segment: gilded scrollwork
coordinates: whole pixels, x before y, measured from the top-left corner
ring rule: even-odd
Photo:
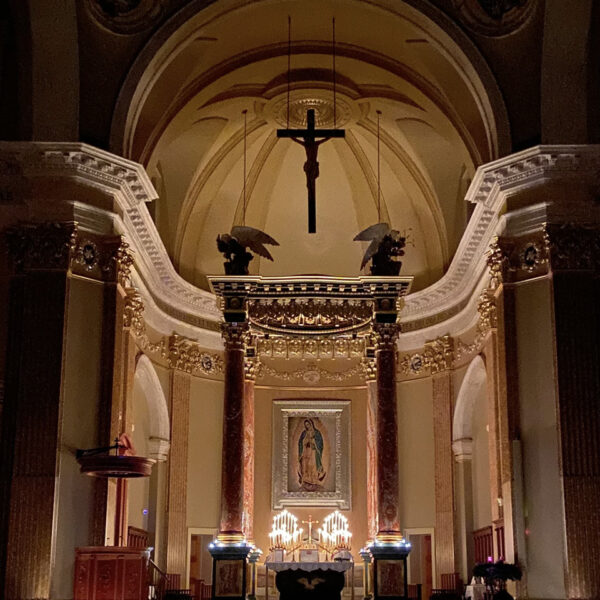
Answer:
[[[330,371],[319,366],[315,363],[308,363],[306,367],[291,371],[282,370],[276,369],[260,361],[257,368],[257,377],[261,378],[270,377],[288,382],[299,381],[310,384],[315,384],[324,381],[339,383],[346,382],[355,378],[364,378],[363,364],[359,364],[355,365],[348,369],[337,371]]]
[[[283,331],[343,331],[367,326],[372,316],[372,302],[364,299],[355,300],[322,298],[276,299],[258,299],[249,301],[249,318],[254,325],[265,329]]]
[[[423,358],[424,366],[432,374],[434,374],[451,369],[454,361],[454,339],[449,335],[445,335],[426,343],[423,353]]]
[[[170,367],[192,374],[199,372],[206,374],[211,374],[222,373],[224,366],[223,361],[218,355],[210,353],[205,350],[194,340],[174,333],[168,338],[168,342],[166,346],[166,357]]]

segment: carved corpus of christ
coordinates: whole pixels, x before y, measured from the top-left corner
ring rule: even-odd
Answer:
[[[332,138],[341,138],[345,137],[345,130],[339,129],[315,129],[315,113],[314,109],[307,109],[307,129],[277,129],[277,137],[282,138],[290,138],[295,142],[303,146],[306,152],[306,161],[304,164],[304,170],[306,174],[307,187],[308,191],[308,233],[316,233],[316,179],[319,175],[319,164],[317,159],[318,147],[323,143]]]

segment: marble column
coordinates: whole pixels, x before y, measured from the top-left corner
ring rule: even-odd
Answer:
[[[255,426],[254,418],[255,412],[254,389],[256,374],[256,359],[253,348],[249,348],[247,354],[245,362],[244,401],[244,410],[243,414],[244,422],[244,482],[243,505],[243,532],[247,541],[252,544],[254,540],[254,470],[255,464],[254,460]]]
[[[171,442],[168,463],[168,488],[166,524],[166,566],[168,575],[178,575],[181,582],[185,576],[187,564],[187,474],[189,423],[190,382],[190,375],[174,368],[171,373],[170,408],[171,427],[170,438]]]
[[[377,442],[376,446],[377,460],[377,512],[378,516],[377,541],[386,542],[402,540],[399,518],[399,483],[398,460],[398,433],[396,387],[396,342],[400,327],[394,323],[375,323],[373,327],[376,345],[375,355],[377,370],[377,409],[376,420]]]
[[[367,530],[369,541],[375,541],[378,530],[377,501],[377,384],[376,377],[377,375],[375,358],[366,358],[363,362],[363,367],[366,375],[367,397],[367,513]]]
[[[222,464],[221,504],[221,516],[218,540],[224,543],[237,543],[244,539],[243,525],[244,501],[244,398],[245,378],[244,367],[246,338],[249,325],[245,322],[229,322],[222,325],[222,332],[225,345],[225,377]]]

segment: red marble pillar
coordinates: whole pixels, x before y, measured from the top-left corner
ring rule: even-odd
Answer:
[[[376,343],[377,389],[377,409],[376,420],[377,442],[376,446],[377,456],[377,501],[378,523],[377,540],[383,542],[402,540],[399,518],[398,434],[396,392],[396,341],[399,330],[398,325],[393,323],[377,323],[373,326]]]
[[[221,517],[218,538],[221,542],[228,543],[240,542],[244,539],[243,526],[244,498],[244,393],[245,377],[244,373],[245,341],[248,330],[248,323],[223,323],[222,332],[225,344],[225,378],[224,401],[221,496]]]
[[[255,438],[254,417],[255,413],[254,404],[255,360],[247,357],[245,365],[244,406],[244,482],[243,505],[244,518],[243,521],[243,530],[247,541],[254,543],[253,521],[254,519],[254,442]]]
[[[364,365],[366,377],[367,393],[367,530],[368,536],[371,541],[375,540],[378,530],[377,501],[377,423],[376,419],[377,411],[377,393],[376,370],[375,360],[366,359]]]

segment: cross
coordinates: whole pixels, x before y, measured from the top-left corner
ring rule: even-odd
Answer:
[[[315,113],[314,109],[307,109],[307,129],[277,129],[277,138],[290,138],[304,147],[306,152],[306,161],[304,164],[304,170],[306,174],[308,193],[308,233],[316,233],[316,194],[315,187],[316,179],[319,175],[319,164],[317,160],[318,146],[331,138],[341,138],[345,137],[345,130],[339,129],[315,129]]]
[[[312,525],[317,523],[318,525],[319,521],[314,521],[313,522],[312,517],[309,513],[308,520],[309,521],[303,521],[300,523],[304,524],[308,524],[308,538],[309,542],[307,543],[312,543]]]

